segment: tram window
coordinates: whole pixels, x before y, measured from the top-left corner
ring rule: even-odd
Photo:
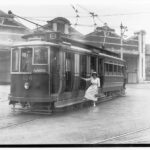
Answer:
[[[109,64],[109,74],[112,75],[113,73],[113,64]]]
[[[61,23],[57,23],[57,31],[62,32],[60,33],[64,33],[65,27],[65,25]]]
[[[48,48],[44,47],[38,47],[34,48],[34,64],[48,64]]]
[[[98,74],[101,75],[102,75],[103,70],[102,59],[98,59]]]
[[[80,62],[79,58],[79,54],[75,54],[74,57],[75,55],[75,67],[74,65],[75,69],[75,73],[77,77],[79,74],[79,60]]]
[[[109,75],[109,64],[105,63],[105,75]]]
[[[114,65],[114,75],[117,75],[117,65]]]
[[[121,75],[121,66],[118,66],[118,74]]]
[[[74,64],[73,66],[74,62],[74,54],[70,53],[66,53],[65,65],[65,69],[66,83],[66,87],[65,91],[71,91],[72,89],[73,79],[72,75],[73,75],[74,66],[73,68]]]
[[[87,67],[87,57],[84,55],[80,55],[80,75],[81,77],[85,77],[86,79]],[[85,81],[81,79],[80,82],[80,87],[78,88],[82,89],[85,89],[86,87],[86,82]]]
[[[121,75],[123,75],[125,71],[124,68],[124,66],[122,66],[121,69]]]
[[[80,55],[80,73],[82,77],[86,77],[86,74],[87,70],[86,72],[87,64],[87,59],[85,55]]]
[[[12,52],[12,72],[18,72],[19,70],[19,49],[13,49]]]
[[[96,71],[96,66],[97,68],[96,63],[97,65],[96,61],[96,57],[91,57],[91,72]]]
[[[32,48],[22,48],[21,51],[21,72],[31,72],[32,70]]]

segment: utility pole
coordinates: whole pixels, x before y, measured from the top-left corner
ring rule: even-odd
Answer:
[[[120,53],[122,61],[123,59],[123,37],[126,30],[127,32],[127,26],[123,26],[121,22],[120,28],[121,30],[121,52]]]
[[[103,33],[104,31],[104,36],[103,45],[102,46],[104,47],[106,40],[106,39],[108,32],[108,28],[107,23],[104,23],[104,29]]]

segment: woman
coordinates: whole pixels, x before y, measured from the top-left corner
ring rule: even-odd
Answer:
[[[87,99],[91,100],[94,102],[94,106],[93,104],[94,108],[96,106],[95,102],[97,101],[97,97],[96,96],[98,93],[100,86],[100,80],[97,76],[97,73],[95,72],[93,72],[91,77],[89,78],[80,78],[86,81],[90,81],[92,85],[86,90],[84,98],[85,97]]]

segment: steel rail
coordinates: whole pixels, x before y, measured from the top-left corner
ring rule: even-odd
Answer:
[[[43,117],[39,117],[35,119],[31,119],[24,121],[23,121],[19,123],[12,123],[12,124],[1,127],[0,126],[0,130],[9,128],[14,127],[15,127],[26,124],[27,123],[29,123],[42,118]],[[1,120],[2,120],[2,119],[1,118]]]
[[[137,133],[140,132],[145,131],[150,129],[150,125],[149,127],[139,129],[131,132],[127,132],[113,137],[107,138],[103,140],[97,141],[99,142],[95,142],[92,144],[103,144],[103,143],[111,141],[117,139],[128,136],[128,135],[132,135]]]

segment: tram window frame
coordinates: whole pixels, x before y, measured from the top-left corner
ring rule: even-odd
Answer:
[[[108,63],[104,63],[105,69],[105,75],[109,75],[109,64]]]
[[[114,68],[113,64],[110,63],[109,66],[109,75],[113,75],[113,69],[114,71],[113,67]]]
[[[43,46],[39,46],[37,47],[33,47],[33,65],[48,65],[49,59],[49,47]],[[47,58],[46,63],[39,63],[35,62],[35,56],[36,58],[35,54],[35,50],[38,48],[46,48],[47,50],[47,55],[44,55],[47,57],[46,60]]]
[[[115,64],[113,66],[113,75],[117,75],[118,73],[118,66],[119,65]]]
[[[33,48],[31,47],[23,47],[21,48],[20,49],[20,60],[21,58],[20,63],[20,72],[32,72],[32,68],[33,54]],[[22,53],[23,55],[23,50],[25,50],[26,54],[25,58],[26,57],[24,60],[25,60],[23,64],[23,59],[22,55],[23,57]],[[31,53],[27,52],[30,51],[26,49],[30,49]],[[25,59],[28,58],[30,59]]]
[[[121,75],[121,67],[122,66],[118,65],[118,75]]]
[[[85,55],[80,55],[80,76],[86,77],[87,71],[87,56]]]
[[[121,66],[121,76],[123,76],[125,72],[124,67],[125,66]]]
[[[86,55],[82,54],[84,55],[80,55],[79,62],[80,60],[80,77],[86,78],[87,72],[87,59],[88,59]],[[79,89],[81,90],[85,90],[86,86],[86,82],[81,79],[80,82]]]
[[[99,76],[101,76],[103,72],[103,66],[102,59],[100,58],[98,58],[98,72]]]
[[[75,53],[74,56],[74,72],[75,76],[79,76],[80,70],[80,55]]]
[[[11,72],[19,72],[19,66],[21,65],[19,63],[20,63],[20,58],[19,57],[20,57],[20,49],[19,48],[13,48],[11,52]],[[13,52],[18,51],[17,53],[15,53],[15,59],[13,58]],[[15,60],[15,66],[16,68],[15,69],[13,68],[14,65],[13,64],[13,61]],[[16,55],[18,58],[16,59]],[[18,54],[17,53],[18,53]],[[16,54],[17,54],[17,55]]]
[[[57,23],[57,31],[63,33],[64,33],[65,29],[65,25],[62,23]]]
[[[97,57],[95,56],[91,56],[90,62],[91,74],[93,71],[97,72]]]

